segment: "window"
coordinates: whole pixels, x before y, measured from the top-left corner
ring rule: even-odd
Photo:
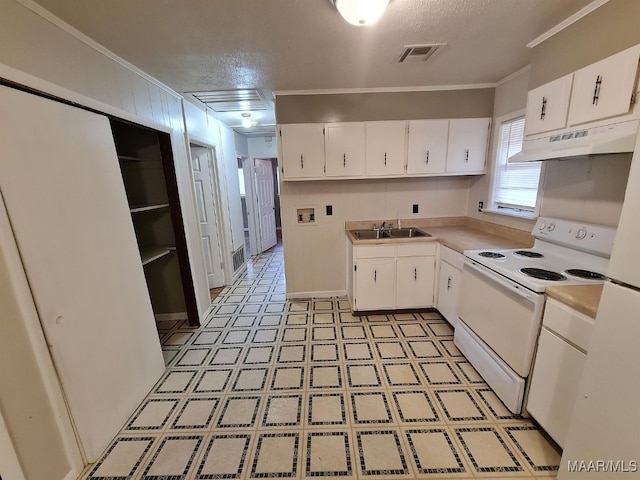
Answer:
[[[541,167],[541,162],[507,163],[508,158],[521,151],[524,134],[525,117],[518,117],[501,123],[496,152],[496,163],[495,168],[492,210],[502,213],[524,216],[533,216],[535,211]]]
[[[240,191],[240,195],[242,196],[246,196],[245,188],[244,169],[240,167],[238,170],[239,185]]]

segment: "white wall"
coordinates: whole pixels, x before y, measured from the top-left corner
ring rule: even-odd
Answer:
[[[337,292],[346,290],[345,222],[359,220],[404,219],[430,217],[464,216],[466,212],[469,178],[464,177],[440,177],[408,179],[353,180],[281,182],[281,211],[287,293],[294,294],[309,292]],[[316,225],[297,224],[296,209],[315,207]],[[325,207],[332,204],[334,214],[327,217]],[[419,213],[415,215],[411,212],[413,204],[419,204]]]
[[[198,308],[201,318],[206,314],[210,301],[196,209],[183,114],[182,97],[59,21],[38,6],[26,0],[0,0],[0,77],[89,107],[93,109],[170,133],[192,272],[195,286]],[[49,442],[45,448],[35,441],[14,444],[19,457],[29,462],[31,468],[47,472],[40,476],[34,475],[30,478],[54,479],[65,465],[77,464],[77,458],[70,452],[65,460],[60,452],[64,447],[56,438],[68,438],[69,431],[58,425],[43,421],[36,424],[42,441]],[[0,390],[19,396],[23,395],[24,402],[63,405],[62,396],[52,393],[51,387],[35,386],[29,382],[41,382],[34,373],[25,371],[25,375],[15,377],[16,355],[0,361]],[[43,341],[39,346],[29,342],[21,328],[23,317],[16,315],[2,316],[16,333],[15,345],[20,341],[25,346],[24,355],[49,356]],[[13,418],[4,417],[14,441],[29,433]],[[55,459],[44,452],[58,452]],[[42,364],[36,367],[45,376]],[[5,404],[2,400],[0,407],[4,410]],[[48,370],[45,374],[55,378]],[[65,413],[57,410],[58,416]]]
[[[16,0],[0,0],[0,76],[125,119],[161,130],[170,132],[183,217],[199,313],[203,317],[210,305],[210,300],[193,191],[193,185],[185,136],[185,126],[183,116],[182,97],[65,24],[35,4],[29,3],[31,9]]]
[[[274,136],[256,137],[248,137],[248,144],[249,156],[256,158],[278,158],[278,151],[276,138],[275,134]]]
[[[220,154],[220,163],[223,169],[220,173],[226,181],[224,182],[228,203],[229,227],[232,239],[232,252],[245,245],[244,244],[244,230],[239,182],[237,155],[235,144],[235,132],[229,127],[220,122],[221,149]]]

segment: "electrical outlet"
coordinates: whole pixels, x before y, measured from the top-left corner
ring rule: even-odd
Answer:
[[[326,205],[326,215],[329,216],[333,215],[333,209],[332,205]]]
[[[412,210],[413,214],[417,214],[419,212],[419,208],[418,204],[413,204]]]
[[[483,210],[484,203],[483,201],[479,201],[478,204],[478,212],[482,212]]]

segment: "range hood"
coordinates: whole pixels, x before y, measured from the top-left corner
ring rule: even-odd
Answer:
[[[640,119],[612,124],[595,126],[572,130],[567,130],[544,137],[524,141],[522,151],[510,157],[507,162],[520,162],[587,157],[595,155],[624,153],[633,152],[640,123]]]

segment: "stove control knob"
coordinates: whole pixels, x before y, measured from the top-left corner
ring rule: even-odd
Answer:
[[[539,226],[539,230],[545,230],[547,226],[546,222],[542,221]]]
[[[548,224],[547,228],[548,232],[549,230],[550,232],[554,230],[556,226],[554,222],[552,222]]]
[[[587,230],[584,228],[580,228],[576,233],[576,238],[580,240],[585,238],[587,235]]]

